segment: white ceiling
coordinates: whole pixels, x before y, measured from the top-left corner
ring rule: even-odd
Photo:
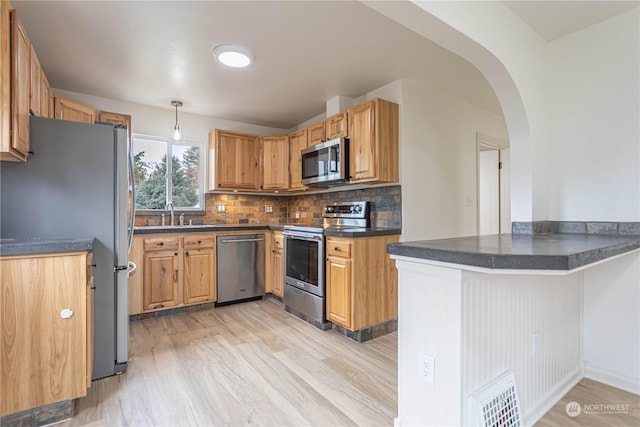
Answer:
[[[356,1],[198,1],[194,2],[142,1],[13,1],[18,12],[53,88],[170,109],[172,98],[185,102],[181,111],[262,125],[288,129],[325,111],[326,100],[337,96],[356,97],[397,79],[404,78],[500,114],[500,107],[493,91],[484,77],[468,62]],[[561,16],[549,2],[509,2],[508,6],[545,37],[558,37],[547,33],[555,17],[538,11],[554,8],[554,16]],[[216,62],[211,55],[213,48],[222,43],[241,44],[255,53],[255,63],[247,69],[228,69]],[[602,6],[598,16],[607,18],[624,10]],[[572,11],[580,2],[559,2]],[[577,28],[572,21],[563,31],[573,31]],[[608,4],[625,2],[594,2]]]
[[[549,0],[545,1],[502,1],[509,8],[547,41],[552,41],[569,34],[588,27],[594,24],[608,19],[639,6],[640,1],[636,0],[616,1],[570,1]]]

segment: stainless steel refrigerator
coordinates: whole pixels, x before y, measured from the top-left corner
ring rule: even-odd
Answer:
[[[95,238],[93,252],[95,293],[94,298],[94,349],[93,380],[122,372],[127,368],[128,352],[128,304],[127,300],[128,256],[132,227],[128,227],[128,220],[133,220],[128,212],[130,160],[126,130],[113,125],[101,124],[89,124],[53,119],[30,117],[30,129],[31,155],[26,163],[1,162],[0,169],[0,235],[7,238]]]

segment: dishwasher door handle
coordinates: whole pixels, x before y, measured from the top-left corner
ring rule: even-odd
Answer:
[[[259,238],[255,239],[245,239],[225,240],[221,240],[221,243],[236,243],[253,242],[257,242],[264,241],[264,238]]]

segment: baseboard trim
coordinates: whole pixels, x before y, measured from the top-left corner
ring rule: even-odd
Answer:
[[[577,384],[584,376],[584,368],[581,364],[568,374],[562,379],[543,396],[526,414],[523,414],[523,424],[526,426],[532,426],[538,421]]]
[[[628,392],[638,395],[640,395],[640,379],[627,377],[620,374],[594,365],[586,361],[585,377]]]

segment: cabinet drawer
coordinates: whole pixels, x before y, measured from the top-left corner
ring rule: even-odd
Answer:
[[[144,238],[144,251],[157,250],[177,250],[179,247],[179,237],[158,237],[154,238]]]
[[[328,256],[333,256],[347,258],[351,258],[351,242],[338,240],[333,240],[327,239],[326,246],[326,251]]]
[[[207,236],[198,235],[194,236],[184,236],[184,248],[187,249],[213,248],[215,240],[214,236]]]

